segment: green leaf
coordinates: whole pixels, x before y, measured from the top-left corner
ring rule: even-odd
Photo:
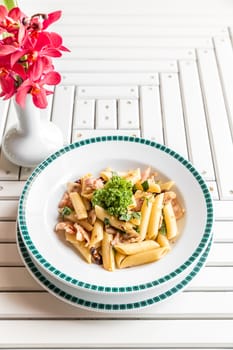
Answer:
[[[149,197],[145,197],[147,207],[149,204]]]
[[[62,208],[61,215],[63,216],[67,216],[71,214],[72,210],[72,209],[66,206]]]
[[[132,214],[132,218],[139,219],[141,218],[141,213],[139,212],[132,212],[131,216]]]
[[[148,180],[146,180],[141,184],[142,186],[144,191],[146,192],[149,188],[149,184]]]
[[[104,223],[107,227],[108,226],[110,225],[110,221],[109,218],[105,217],[104,219]]]
[[[132,215],[129,213],[124,213],[126,214],[122,214],[119,218],[120,220],[125,221],[129,221],[131,219]]]
[[[125,221],[129,221],[131,218],[140,219],[141,215],[141,213],[139,212],[129,212],[124,214],[123,214],[118,218],[121,220]]]
[[[8,10],[13,9],[11,8],[17,7],[17,2],[13,0],[3,0],[4,3]]]
[[[163,219],[162,224],[159,230],[159,233],[163,234],[161,235],[166,235],[167,232],[166,227],[165,221]]]

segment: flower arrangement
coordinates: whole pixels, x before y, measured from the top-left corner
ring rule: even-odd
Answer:
[[[15,95],[16,102],[24,109],[26,96],[30,94],[33,100],[34,105],[39,108],[46,108],[48,103],[47,100],[47,95],[52,94],[53,91],[48,90],[48,85],[56,85],[60,83],[61,77],[59,73],[55,71],[52,59],[58,57],[62,56],[62,51],[69,51],[62,43],[62,37],[58,34],[54,32],[48,32],[47,28],[61,17],[61,11],[57,11],[47,14],[38,13],[29,17],[22,12],[19,7],[14,7],[9,10],[4,5],[0,5],[0,97],[6,100]]]

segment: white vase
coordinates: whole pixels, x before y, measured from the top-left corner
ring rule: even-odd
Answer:
[[[34,167],[44,160],[51,154],[63,146],[63,137],[60,129],[53,123],[42,119],[40,113],[40,109],[35,106],[30,95],[27,95],[25,106],[25,108],[22,108],[14,101],[16,112],[18,119],[18,123],[10,128],[6,133],[3,139],[2,148],[5,155],[11,162],[20,166],[30,167]]]

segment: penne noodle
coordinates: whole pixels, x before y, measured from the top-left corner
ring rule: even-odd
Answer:
[[[89,242],[90,247],[96,247],[103,239],[103,222],[97,219],[95,222],[92,232],[91,236],[90,243]]]
[[[100,177],[104,179],[104,181],[107,181],[111,179],[113,175],[113,173],[111,169],[109,168],[105,169],[105,170],[100,172]]]
[[[130,171],[123,176],[125,179],[129,181],[133,184],[137,183],[141,178],[141,173],[140,168],[137,168],[137,169]]]
[[[136,226],[139,226],[141,221],[141,218],[132,218],[128,221],[131,223]]]
[[[95,206],[95,210],[97,218],[104,222],[107,218],[109,221],[110,225],[122,231],[124,231],[127,233],[135,235],[138,235],[137,231],[134,229],[134,225],[129,222],[127,222],[119,220],[115,217],[109,214],[101,207],[97,205]]]
[[[160,193],[161,191],[160,185],[154,181],[149,179],[148,182],[149,187],[147,191],[149,192],[156,193]]]
[[[161,183],[160,185],[161,191],[168,191],[173,187],[174,183],[174,181],[168,181],[164,183]]]
[[[90,232],[93,230],[93,225],[90,224],[87,219],[83,219],[81,220],[76,221],[79,223],[77,224],[79,224],[86,230]]]
[[[79,183],[72,182],[68,182],[67,185],[67,191],[68,193],[73,192],[78,192],[81,188],[81,184]]]
[[[172,239],[177,236],[178,233],[177,224],[171,201],[170,201],[164,205],[163,209],[163,213],[167,231],[166,233],[168,240]]]
[[[160,185],[153,180],[151,179],[147,179],[149,180],[145,180],[146,186],[147,187],[146,191],[152,193],[161,193],[161,190]],[[135,183],[135,187],[138,191],[139,190],[143,191],[144,190],[143,187],[145,186],[143,182],[142,181],[138,181]]]
[[[81,241],[76,240],[76,238],[74,234],[68,234],[66,231],[65,236],[66,240],[72,244],[79,252],[84,259],[89,263],[93,262],[92,261],[91,254],[89,249],[86,245],[86,242],[84,241],[79,242]]]
[[[141,210],[141,219],[139,229],[141,240],[144,240],[146,236],[148,228],[151,211],[154,198],[155,197],[152,196],[144,198],[143,204]]]
[[[120,268],[124,268],[129,267],[136,266],[149,263],[156,261],[160,259],[165,255],[167,254],[169,250],[165,247],[161,247],[163,248],[158,248],[152,249],[148,251],[138,253],[133,255],[129,255],[124,258],[120,263]]]
[[[143,191],[143,187],[142,186],[141,181],[137,181],[135,184],[135,188],[138,190]]]
[[[170,249],[170,243],[166,236],[160,233],[159,233],[156,240],[160,246],[161,247],[166,247]]]
[[[108,234],[105,230],[103,234],[102,249],[102,253],[103,265],[104,269],[108,270],[109,271],[113,271],[115,268],[115,259],[114,252],[113,248],[111,244],[113,237],[113,235],[112,234]]]
[[[120,268],[121,263],[126,256],[126,255],[123,254],[117,251],[116,251],[115,255],[115,259],[116,267],[119,268]]]
[[[156,242],[152,240],[145,240],[145,241],[133,243],[120,243],[116,245],[114,245],[114,248],[119,252],[126,255],[130,255],[138,253],[145,251],[145,252],[159,247],[159,244]]]
[[[87,211],[80,195],[76,192],[71,192],[69,195],[76,214],[78,220],[84,219],[87,218]]]
[[[82,197],[82,200],[85,207],[87,211],[91,210],[91,203],[89,199],[85,197]]]
[[[147,238],[155,240],[158,234],[158,230],[159,230],[162,212],[163,205],[164,193],[161,193],[156,196],[154,201],[153,204],[150,217],[148,229]]]

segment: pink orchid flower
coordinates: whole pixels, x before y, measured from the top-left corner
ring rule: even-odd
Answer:
[[[51,71],[42,76],[37,81],[33,81],[31,77],[25,80],[18,89],[16,93],[16,102],[24,109],[26,96],[29,92],[32,95],[33,101],[35,105],[39,108],[46,108],[48,103],[47,100],[46,96],[54,92],[48,90],[43,86],[48,85],[56,85],[60,83],[61,79],[61,77],[59,73],[55,71]]]
[[[0,69],[0,82],[1,90],[0,97],[4,97],[4,100],[11,98],[15,93],[16,92],[15,81],[13,77],[9,71],[3,68],[4,69]]]
[[[47,95],[53,93],[45,88],[46,85],[56,85],[60,83],[61,77],[59,73],[54,71],[53,58],[57,58],[62,56],[62,52],[70,50],[63,46],[62,38],[59,34],[52,32],[48,32],[46,29],[61,17],[61,11],[56,11],[48,14],[36,14],[30,17],[26,16],[17,6],[9,11],[4,6],[0,4],[0,82],[1,92],[0,97],[7,99],[15,95],[16,101],[20,106],[24,107],[26,95],[31,93],[34,104],[39,108],[45,108],[47,105]]]

